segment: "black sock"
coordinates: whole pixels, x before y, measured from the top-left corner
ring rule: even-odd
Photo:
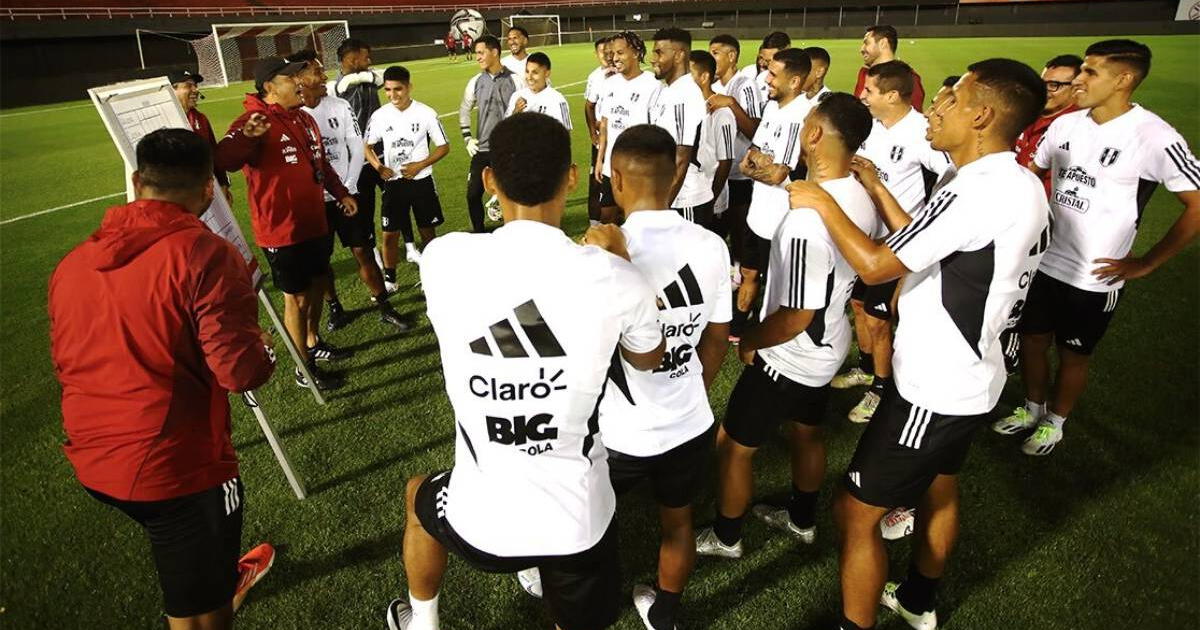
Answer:
[[[869,353],[860,351],[859,366],[862,371],[868,374],[874,374],[874,367],[873,356]]]
[[[882,396],[887,387],[892,383],[892,376],[884,376],[876,375],[873,382],[871,390]]]
[[[839,625],[839,630],[872,630],[876,626],[863,627],[859,626],[847,618],[843,615]]]
[[[388,310],[392,307],[388,304],[389,295],[386,291],[378,295],[373,296],[372,300],[377,306],[383,310]]]
[[[802,529],[812,528],[815,524],[815,510],[819,491],[807,492],[798,490],[794,486],[787,506],[790,518],[793,524]]]
[[[335,298],[334,299],[326,301],[328,307],[331,312],[337,311],[341,311],[344,309],[340,303],[339,299]]]
[[[934,609],[934,593],[940,579],[926,577],[919,572],[915,565],[910,565],[907,578],[902,582],[897,590],[897,598],[902,606],[911,613],[920,614]]]
[[[383,273],[385,281],[395,283],[396,281],[396,268],[392,267],[392,268],[383,267]]]
[[[653,628],[657,630],[673,630],[675,626],[675,621],[681,598],[681,593],[676,593],[663,590],[655,585],[656,598],[648,612],[647,616]]]
[[[727,546],[733,546],[740,542],[742,535],[742,526],[745,515],[733,518],[729,518],[722,515],[718,512],[714,524],[714,532],[720,541]]]

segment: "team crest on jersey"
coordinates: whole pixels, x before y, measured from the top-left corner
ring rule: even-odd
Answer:
[[[1109,147],[1104,149],[1103,148],[1099,161],[1101,166],[1106,167],[1111,166],[1119,157],[1121,150],[1119,149]]]
[[[893,163],[897,163],[903,158],[904,150],[903,146],[896,145],[892,147],[890,154],[890,158]]]
[[[328,122],[331,128],[336,130],[340,125],[340,121],[336,118],[328,118]]]
[[[639,93],[634,93],[630,95],[630,101],[634,103],[636,103],[639,101],[641,94]]]
[[[414,134],[415,133],[419,132],[420,128],[420,124],[418,123],[412,123],[411,126],[411,130]]]

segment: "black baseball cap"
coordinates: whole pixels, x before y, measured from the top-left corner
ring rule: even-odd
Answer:
[[[202,83],[204,79],[200,74],[192,72],[186,69],[176,69],[169,72],[168,75],[169,82],[173,85],[190,80],[198,84]]]
[[[289,63],[286,59],[279,57],[270,57],[261,59],[256,65],[255,70],[255,86],[257,91],[262,92],[263,84],[270,81],[275,77],[280,75],[289,76],[295,75],[306,67],[306,62],[295,62]]]

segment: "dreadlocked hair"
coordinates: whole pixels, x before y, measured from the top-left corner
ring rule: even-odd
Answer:
[[[611,39],[622,39],[631,47],[635,50],[639,62],[643,62],[646,54],[646,47],[644,42],[641,37],[632,31],[623,31],[611,37]]]

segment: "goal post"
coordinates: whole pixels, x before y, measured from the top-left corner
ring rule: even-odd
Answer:
[[[255,65],[260,59],[275,56],[285,56],[306,49],[313,49],[326,67],[338,68],[337,49],[349,35],[348,21],[285,22],[229,24],[213,24],[211,34],[192,43],[200,66],[199,70],[208,85],[225,86],[234,82],[252,79]]]
[[[562,45],[562,34],[559,14],[532,15],[516,14],[500,20],[506,31],[514,26],[524,27],[529,34],[529,47],[542,47],[550,45]]]

